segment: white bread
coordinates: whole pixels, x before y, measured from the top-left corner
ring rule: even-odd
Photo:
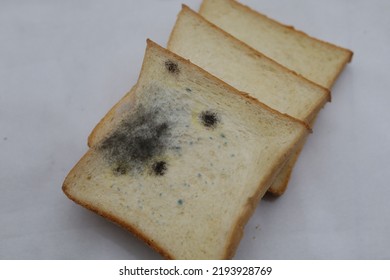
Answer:
[[[302,32],[294,29],[293,27],[284,25],[261,14],[233,0],[204,0],[201,6],[199,13],[208,20],[247,44],[290,69],[295,71],[310,80],[327,88],[331,88],[334,82],[346,64],[352,57],[352,51],[319,40],[309,36]]]
[[[183,4],[182,10],[179,14],[168,43],[168,49],[184,57],[239,90],[249,94],[272,108],[308,123],[311,123],[320,110],[330,98],[330,91],[298,75],[265,56],[209,22]],[[277,195],[283,194],[287,187],[291,172],[301,148],[301,146],[281,171],[281,173],[269,189],[270,193]]]
[[[116,105],[117,112],[121,112],[120,123],[106,127],[103,123],[98,143],[91,147],[66,177],[62,190],[70,199],[131,231],[167,258],[178,259],[225,259],[233,256],[242,234],[243,229],[259,200],[274,178],[280,167],[295,147],[309,132],[308,127],[302,122],[278,112],[240,92],[182,58],[149,41],[142,68],[136,87]]]

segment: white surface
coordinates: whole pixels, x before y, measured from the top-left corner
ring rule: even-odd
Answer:
[[[160,257],[145,245],[120,228],[68,200],[61,191],[62,182],[67,173],[87,149],[87,137],[93,127],[136,81],[143,57],[146,38],[150,38],[162,45],[166,44],[168,36],[181,6],[181,1],[101,1],[23,1],[1,0],[0,6],[0,259],[152,259]],[[355,52],[353,60],[340,77],[333,90],[333,100],[321,113],[296,167],[286,194],[278,199],[265,198],[246,227],[246,232],[236,255],[236,259],[390,259],[390,129],[389,125],[390,117],[390,1],[340,1],[336,0],[316,1],[303,0],[295,1],[243,1],[242,2],[282,22],[292,25],[314,36],[351,49]],[[194,9],[198,9],[200,1],[186,0],[185,3]]]

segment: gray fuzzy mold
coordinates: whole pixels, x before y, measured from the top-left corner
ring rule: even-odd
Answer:
[[[103,153],[113,167],[113,172],[118,175],[123,175],[132,170],[140,172],[143,172],[147,166],[152,165],[151,163],[154,159],[162,157],[166,151],[170,146],[171,128],[172,124],[163,117],[159,109],[148,110],[141,106],[128,118],[124,119],[117,129],[113,133],[103,140],[98,147]],[[158,175],[163,175],[162,169],[167,170],[163,168],[157,168]]]

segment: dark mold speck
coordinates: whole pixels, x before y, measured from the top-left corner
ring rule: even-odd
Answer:
[[[189,88],[186,88],[187,93],[188,92],[189,92],[193,91]]]
[[[128,169],[126,164],[120,164],[115,168],[113,169],[115,170],[113,170],[116,175],[125,175],[127,173],[127,169]]]
[[[154,174],[159,176],[163,176],[165,173],[167,169],[167,165],[165,161],[157,161],[159,162],[155,162],[152,167]]]
[[[203,125],[208,128],[215,128],[219,122],[220,121],[218,116],[217,113],[210,111],[203,111],[200,115],[200,119]]]
[[[178,65],[176,62],[170,60],[166,60],[168,61],[165,61],[165,66],[166,68],[170,73],[177,74],[180,72]]]
[[[180,199],[176,202],[180,205],[184,204],[183,203],[183,200],[181,199]]]

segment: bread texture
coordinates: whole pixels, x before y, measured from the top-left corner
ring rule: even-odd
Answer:
[[[287,158],[310,131],[303,122],[278,112],[242,93],[186,60],[148,40],[143,65],[137,84],[121,101],[116,107],[120,121],[108,126],[102,124],[97,143],[91,147],[66,177],[62,189],[70,199],[129,230],[167,258],[174,259],[227,259],[234,255],[246,223],[258,202]]]
[[[274,109],[310,124],[323,106],[330,100],[330,91],[300,76],[245,44],[208,21],[183,4],[182,10],[179,14],[168,43],[168,49],[184,57],[239,90],[247,93]],[[293,167],[298,156],[293,154],[287,165],[282,169],[281,173],[268,190],[275,195],[280,195],[285,192]]]
[[[352,58],[353,53],[349,50],[314,38],[289,26],[284,25],[257,12],[233,0],[204,0],[199,11],[202,16],[219,27],[255,49],[260,51],[281,64],[318,84],[327,88],[331,88],[334,82],[344,67]]]

